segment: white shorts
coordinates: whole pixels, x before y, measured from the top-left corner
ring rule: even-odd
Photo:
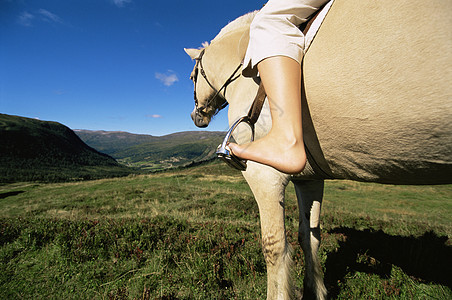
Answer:
[[[329,0],[270,0],[256,15],[250,26],[250,39],[244,61],[243,75],[248,76],[257,76],[257,70],[256,65],[261,61],[266,58],[274,56],[286,56],[292,58],[300,63],[303,57],[305,38],[298,26],[303,23],[324,4]]]

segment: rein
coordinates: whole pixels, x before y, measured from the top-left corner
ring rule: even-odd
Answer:
[[[203,112],[201,111],[210,106],[215,98],[219,95],[222,90],[224,90],[224,98],[223,96],[224,102],[219,106],[218,110],[225,108],[228,104],[227,100],[225,99],[227,86],[241,76],[241,74],[235,75],[242,67],[242,62],[239,65],[225,82],[218,90],[212,85],[208,79],[203,67],[202,62],[202,58],[205,52],[205,49],[203,49],[200,54],[198,58],[194,59],[196,60],[195,68],[195,72],[193,76],[194,86],[194,96],[195,106],[198,113]],[[203,106],[199,107],[199,102],[197,98],[196,87],[198,75],[198,69],[201,74],[207,83],[214,92],[213,96],[209,98]]]

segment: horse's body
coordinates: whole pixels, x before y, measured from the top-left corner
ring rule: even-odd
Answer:
[[[307,166],[300,176],[292,177],[251,161],[243,174],[252,189],[260,210],[263,250],[267,265],[268,278],[267,299],[288,299],[291,295],[289,272],[290,256],[284,229],[284,190],[290,179],[294,182],[299,203],[300,219],[299,239],[306,258],[305,296],[312,293],[322,300],[326,295],[317,254],[320,241],[319,217],[323,191],[323,179],[330,178],[399,184],[433,184],[452,183],[452,32],[452,1],[393,1],[335,0],[317,35],[303,60],[303,126],[305,143],[309,152]],[[227,25],[205,50],[203,61],[204,70],[212,85],[219,88],[242,60],[247,46],[249,26],[253,13]],[[231,123],[247,113],[259,85],[252,79],[241,77],[228,85],[225,97],[229,103],[229,119]],[[263,137],[271,127],[271,118],[267,103],[256,126],[256,138]],[[199,105],[213,94],[212,88],[201,78],[195,83]],[[209,122],[215,108],[209,107],[195,117],[196,124],[203,125]],[[240,143],[249,142],[249,129],[244,125],[235,132],[235,139]],[[195,59],[200,49],[186,51]],[[209,103],[218,106],[218,98]]]

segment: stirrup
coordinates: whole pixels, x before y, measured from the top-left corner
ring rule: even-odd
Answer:
[[[249,116],[244,116],[237,120],[231,127],[227,133],[222,143],[218,147],[216,153],[218,158],[222,159],[225,162],[230,166],[240,171],[245,171],[247,167],[246,160],[242,160],[232,153],[228,145],[232,133],[240,123],[244,122],[248,124],[252,130],[251,141],[254,141],[254,135],[255,133],[254,128],[254,124],[251,123]]]

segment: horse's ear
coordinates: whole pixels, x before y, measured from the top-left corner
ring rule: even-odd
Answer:
[[[198,58],[202,50],[200,49],[196,49],[188,48],[190,49],[184,48],[185,52],[193,59],[194,59]]]

